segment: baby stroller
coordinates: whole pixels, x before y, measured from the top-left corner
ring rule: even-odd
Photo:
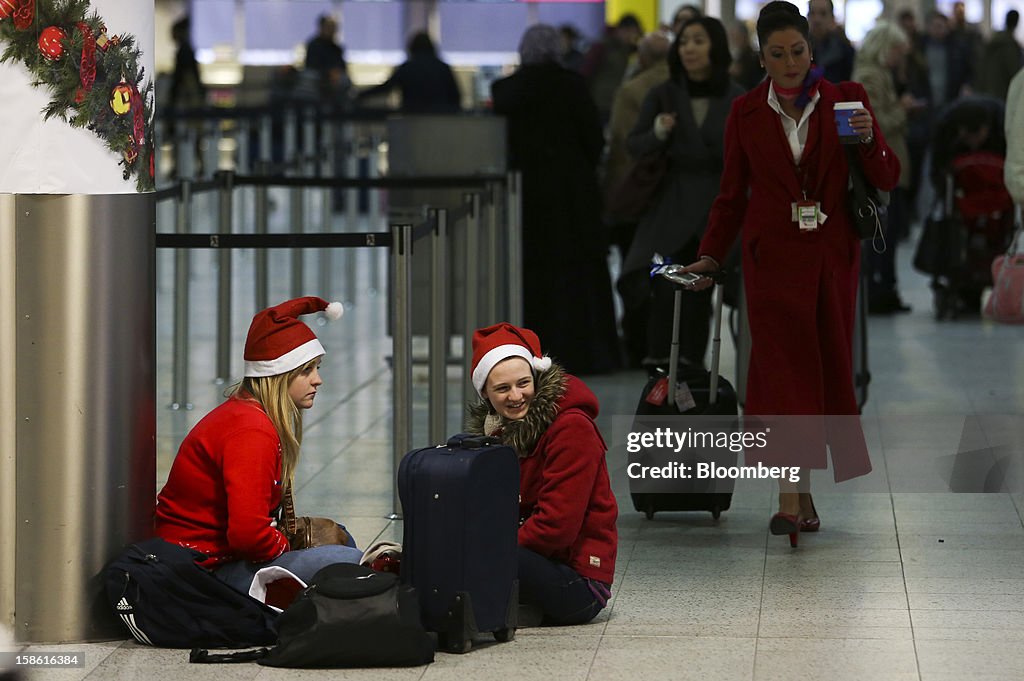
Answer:
[[[979,314],[982,291],[992,285],[991,266],[993,258],[1006,251],[1013,234],[1013,202],[1003,183],[1005,147],[1002,103],[988,98],[966,98],[951,105],[942,115],[934,137],[932,180],[941,200],[927,220],[914,262],[916,268],[931,275],[936,320]]]

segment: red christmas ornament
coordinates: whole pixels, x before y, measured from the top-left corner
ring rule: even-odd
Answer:
[[[19,30],[27,30],[33,25],[35,14],[35,0],[17,0],[17,9],[14,11],[13,16],[15,27]]]
[[[133,137],[135,142],[140,145],[145,141],[145,128],[143,100],[136,86],[131,84],[132,93]]]
[[[86,92],[91,89],[96,77],[96,42],[91,29],[85,22],[80,22],[76,24],[77,30],[81,33],[83,42],[83,47],[80,65],[80,74],[81,90]]]
[[[12,15],[17,7],[16,0],[0,0],[0,21]]]
[[[62,42],[66,37],[66,33],[60,28],[55,26],[51,26],[46,28],[42,31],[38,40],[38,44],[39,50],[44,57],[49,60],[54,61],[60,58],[63,54],[64,50]]]

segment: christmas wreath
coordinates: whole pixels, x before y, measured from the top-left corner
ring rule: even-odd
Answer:
[[[77,128],[87,128],[101,138],[109,149],[120,157],[125,181],[134,177],[139,192],[154,189],[153,84],[144,82],[144,69],[139,65],[141,54],[134,37],[126,34],[108,36],[103,20],[91,9],[89,0],[0,0],[0,46],[5,46],[0,63],[22,62],[34,78],[33,86],[48,88],[52,98],[42,112],[45,121],[56,117]]]

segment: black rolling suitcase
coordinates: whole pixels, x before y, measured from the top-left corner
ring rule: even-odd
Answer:
[[[675,284],[675,298],[671,350],[668,377],[661,373],[652,376],[643,389],[636,413],[637,417],[672,416],[738,416],[737,399],[733,386],[719,374],[723,301],[723,287],[716,284],[714,292],[713,319],[712,364],[710,371],[687,369],[680,372],[679,361],[679,344],[681,297],[686,294],[682,285],[672,278],[672,272],[669,265],[667,279]],[[650,493],[635,491],[638,484],[631,476],[630,489],[634,508],[652,519],[657,511],[710,511],[715,519],[730,508],[734,479],[707,480],[695,479],[672,481],[672,492]],[[681,412],[667,387],[684,384],[692,400],[692,406]],[[716,453],[714,464],[721,466],[736,466],[736,454]],[[698,451],[689,451],[682,455],[690,458],[689,465],[695,465],[703,454]],[[633,431],[644,429],[635,423]]]
[[[499,642],[513,639],[518,617],[518,586],[519,462],[515,451],[492,438],[464,435],[453,436],[446,445],[413,450],[402,459],[398,474],[398,487],[403,513],[404,528],[401,579],[417,589],[425,628],[438,633],[439,648],[451,652],[468,652],[477,633],[492,633]]]

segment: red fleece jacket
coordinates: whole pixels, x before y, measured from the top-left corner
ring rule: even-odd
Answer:
[[[576,377],[569,376],[566,393],[559,402],[558,413],[528,457],[521,459],[520,511],[525,520],[518,532],[519,544],[540,554],[568,565],[583,576],[612,584],[617,548],[617,505],[611,490],[605,455],[607,448],[594,422],[599,410],[598,400],[588,387]]]
[[[167,483],[159,494],[156,512],[156,534],[165,540],[200,551],[208,556],[205,565],[212,566],[241,559],[253,562],[264,562],[276,558],[289,549],[287,539],[272,524],[281,500],[281,445],[273,424],[257,402],[232,397],[205,416],[186,436],[173,463]]]

